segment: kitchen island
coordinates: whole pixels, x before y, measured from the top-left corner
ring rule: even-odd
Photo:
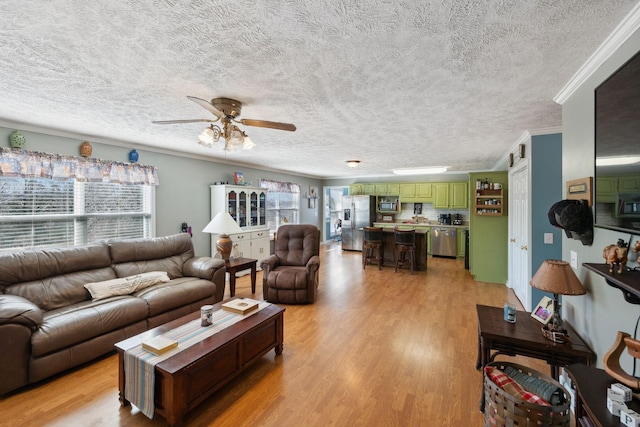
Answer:
[[[420,229],[416,229],[415,238],[416,247],[415,256],[415,263],[414,270],[419,271],[425,271],[427,268],[427,250],[428,230]],[[395,266],[395,241],[393,228],[383,228],[384,265]]]
[[[395,222],[393,223],[377,222],[372,223],[374,227],[380,227],[384,229],[393,231],[394,226],[401,230],[414,229],[418,232],[424,232],[428,233],[427,240],[427,253],[431,256],[431,235],[434,227],[446,227],[456,229],[458,237],[457,248],[457,258],[465,258],[465,238],[470,226],[466,222],[461,225],[441,225],[436,222],[438,221],[429,221],[427,222],[414,223],[408,222]]]

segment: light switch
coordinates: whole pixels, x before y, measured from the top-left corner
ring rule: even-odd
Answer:
[[[553,244],[553,233],[544,233],[544,244]]]
[[[570,264],[573,268],[577,270],[578,269],[578,265],[577,254],[574,250],[570,251]]]

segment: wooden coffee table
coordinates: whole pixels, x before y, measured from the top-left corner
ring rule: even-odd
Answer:
[[[155,366],[155,413],[163,416],[172,426],[181,424],[185,414],[203,401],[272,349],[279,355],[283,352],[283,314],[285,309],[273,304],[205,339],[199,344],[191,346],[159,363]],[[115,344],[119,357],[119,385],[120,401],[123,406],[131,404],[125,398],[125,385],[124,352],[153,336],[159,335],[193,320],[201,318],[198,311]],[[220,303],[213,306],[215,310],[222,308]]]

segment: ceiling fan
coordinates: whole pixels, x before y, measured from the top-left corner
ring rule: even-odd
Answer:
[[[203,131],[199,136],[199,144],[210,148],[222,137],[225,141],[224,150],[231,151],[239,147],[246,149],[250,149],[255,145],[246,133],[232,123],[239,123],[248,126],[260,127],[290,131],[296,131],[295,125],[286,123],[251,119],[245,119],[235,120],[241,114],[242,102],[228,98],[215,98],[210,101],[191,96],[187,96],[188,99],[203,107],[214,115],[217,119],[193,119],[158,121],[154,121],[151,123],[160,124],[172,124],[202,122],[216,123],[220,120],[222,127],[212,124]]]

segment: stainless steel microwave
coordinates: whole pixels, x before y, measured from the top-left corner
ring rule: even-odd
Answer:
[[[390,202],[382,201],[380,202],[379,203],[378,210],[381,211],[396,211],[396,202]]]

